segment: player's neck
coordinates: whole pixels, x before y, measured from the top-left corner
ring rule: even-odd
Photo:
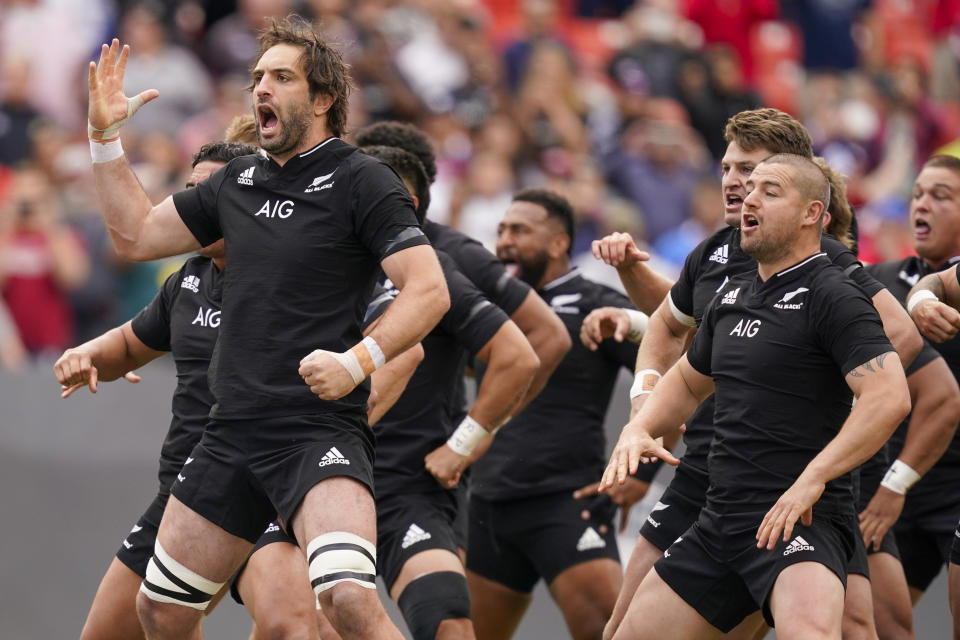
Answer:
[[[782,271],[799,263],[813,255],[820,253],[820,244],[815,240],[801,242],[795,243],[786,253],[779,257],[768,262],[758,262],[758,273],[761,279],[765,282],[771,277]]]

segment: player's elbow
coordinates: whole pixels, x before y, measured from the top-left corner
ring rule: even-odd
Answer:
[[[904,369],[908,368],[910,365],[919,354],[923,346],[923,341],[915,325],[911,322],[904,322],[902,327],[898,327],[896,334],[892,336],[891,341],[897,352]]]
[[[907,385],[905,379],[893,381],[883,387],[879,396],[884,406],[879,409],[882,415],[888,416],[893,426],[891,432],[910,414],[911,408],[911,402],[909,390]]]

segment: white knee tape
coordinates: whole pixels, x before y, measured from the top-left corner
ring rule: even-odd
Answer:
[[[157,540],[155,544],[154,555],[150,560],[147,567],[146,576],[139,590],[154,601],[181,605],[200,610],[205,610],[213,596],[218,593],[225,583],[217,583],[206,579],[185,567],[169,556]]]
[[[332,532],[316,537],[308,543],[307,553],[311,585],[317,594],[345,581],[352,582],[366,588],[375,589],[376,565],[376,550],[374,544],[354,534],[346,532]]]

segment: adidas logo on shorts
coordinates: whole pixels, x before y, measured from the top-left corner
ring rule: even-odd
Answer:
[[[340,464],[349,465],[350,461],[343,456],[336,447],[332,447],[323,457],[319,463],[319,467],[323,467],[332,464]]]
[[[271,522],[268,526],[264,532],[265,534],[268,533],[280,531],[280,528],[277,523],[273,522]]]
[[[727,264],[728,260],[728,252],[729,254],[728,244],[724,244],[716,249],[708,259],[709,261],[713,261],[717,262],[721,264]]]
[[[253,182],[252,177],[254,173],[255,167],[250,167],[242,172],[237,179],[237,183],[243,185],[252,186]]]
[[[428,540],[432,537],[431,534],[420,527],[416,524],[411,524],[405,534],[401,544],[401,549],[406,549],[414,544]]]
[[[597,532],[592,526],[588,526],[578,541],[576,548],[579,551],[585,551],[590,549],[605,548],[606,546],[606,542]]]
[[[801,551],[813,551],[815,547],[809,544],[805,539],[800,536],[796,536],[787,546],[782,555],[787,556],[793,553]]]

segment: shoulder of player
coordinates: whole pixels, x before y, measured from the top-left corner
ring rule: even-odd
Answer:
[[[904,259],[887,261],[871,264],[863,265],[868,273],[883,284],[889,286],[901,278],[901,274],[905,275],[909,278],[916,276],[918,280],[921,275],[921,262],[919,258],[912,256]]]
[[[721,249],[726,245],[728,246],[736,241],[735,235],[739,233],[738,229],[730,226],[726,226],[701,241],[688,255],[686,263],[695,265],[699,265],[702,261],[707,260],[717,249]]]

